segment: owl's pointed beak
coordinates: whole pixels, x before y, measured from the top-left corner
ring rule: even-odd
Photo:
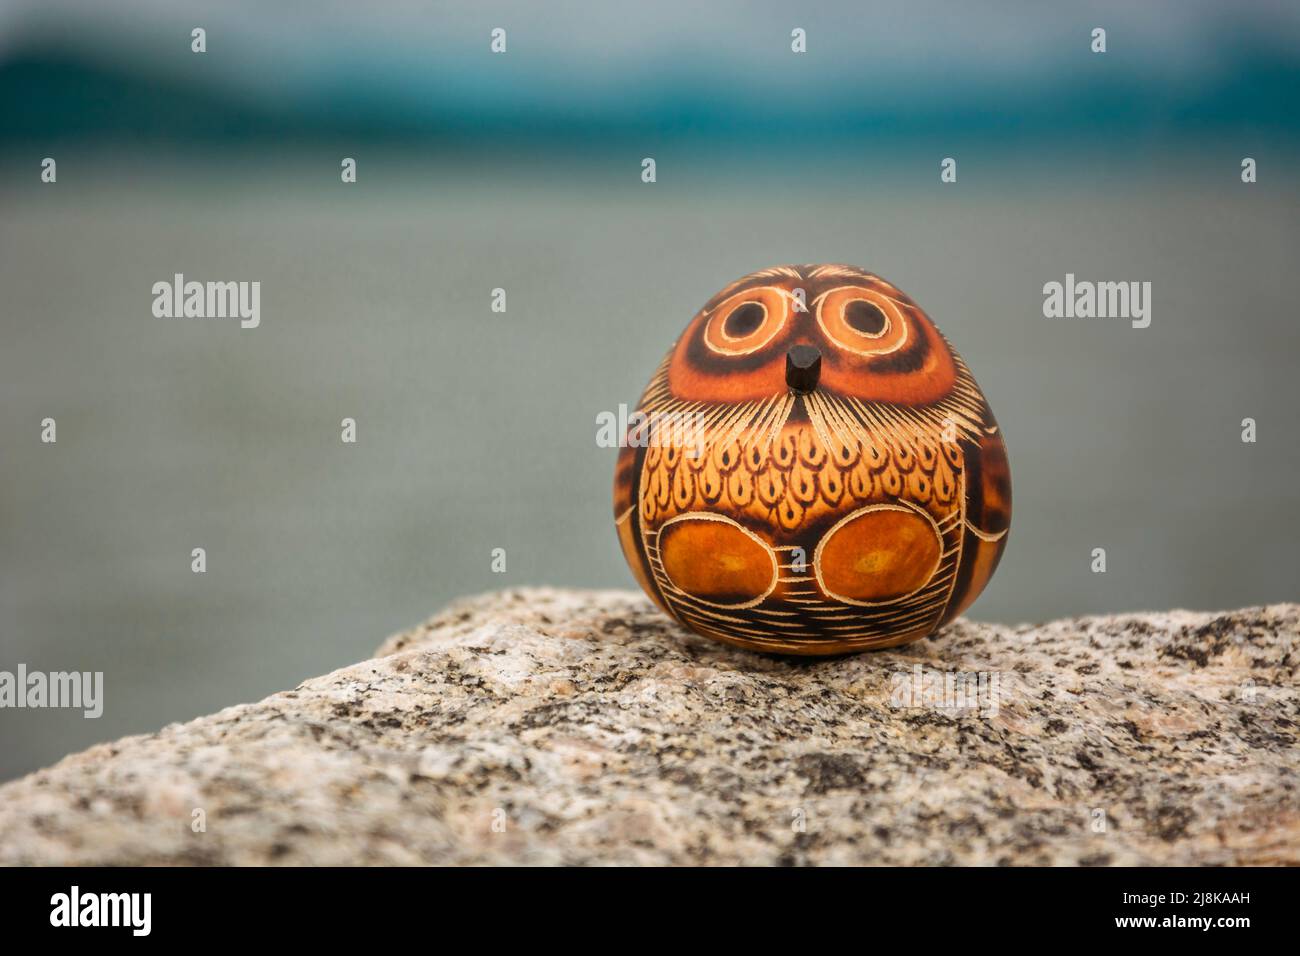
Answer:
[[[813,345],[795,345],[787,351],[786,370],[786,381],[789,388],[798,393],[804,394],[811,393],[816,387],[819,381],[821,365],[821,352]]]

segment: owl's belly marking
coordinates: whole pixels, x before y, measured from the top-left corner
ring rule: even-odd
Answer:
[[[764,540],[731,518],[717,514],[687,512],[664,522],[657,531],[658,566],[676,591],[690,595],[702,603],[716,607],[738,610],[756,606],[775,590],[780,580],[778,556]]]
[[[944,454],[936,444],[917,445],[898,438],[877,442],[870,434],[827,442],[807,418],[770,431],[708,437],[698,457],[670,448],[646,449],[638,482],[640,541],[663,606],[690,627],[719,638],[777,650],[806,652],[816,647],[844,650],[887,643],[936,628],[953,590],[963,531],[961,452]]]
[[[919,591],[938,571],[944,549],[942,534],[936,521],[924,509],[908,504],[873,504],[852,512],[834,525],[818,543],[813,560],[815,577],[824,594],[843,603],[866,607],[896,602]]]

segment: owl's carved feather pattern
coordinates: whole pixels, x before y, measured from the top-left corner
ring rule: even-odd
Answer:
[[[896,429],[872,432],[861,426],[851,427],[844,418],[826,414],[820,429],[809,422],[797,425],[785,424],[776,434],[760,426],[735,435],[725,434],[696,448],[650,446],[645,453],[642,475],[641,518],[648,525],[683,513],[714,509],[776,523],[791,531],[803,524],[840,511],[849,504],[905,497],[941,516],[960,505],[957,499],[963,457],[957,442],[942,442],[921,434],[909,440]]]
[[[932,379],[917,383],[924,400],[886,401],[852,394],[859,374],[867,395],[910,394],[909,376],[926,375],[925,367],[887,355],[864,359],[830,354],[829,361],[842,363],[837,388],[819,387],[806,394],[753,385],[766,379],[767,352],[739,351],[739,374],[750,377],[746,400],[708,400],[704,375],[731,375],[725,354],[701,360],[677,343],[656,370],[638,408],[650,419],[690,423],[680,442],[624,448],[616,474],[615,511],[624,552],[643,586],[667,611],[696,631],[742,646],[785,653],[824,654],[902,643],[929,634],[966,608],[986,583],[1003,551],[1010,512],[1010,487],[1004,447],[990,410],[963,361],[913,302],[884,280],[845,266],[783,266],[746,276],[714,297],[684,335],[698,335],[716,303],[764,295],[762,283],[843,289],[845,280],[862,282],[868,293],[897,297],[896,317],[917,327],[910,340],[927,350],[941,349],[949,384],[937,399]],[[804,316],[788,317],[773,350],[812,335],[823,350],[835,348]],[[676,394],[673,384],[674,361],[693,361],[690,399]],[[701,563],[700,548],[724,548]]]

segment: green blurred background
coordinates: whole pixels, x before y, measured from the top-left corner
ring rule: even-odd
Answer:
[[[0,780],[51,762],[71,750],[259,697],[369,655],[380,641],[464,593],[523,584],[634,588],[613,536],[610,491],[615,451],[596,446],[596,415],[635,402],[656,363],[700,303],[737,275],[780,262],[846,261],[878,271],[918,300],[967,359],[1002,424],[1011,454],[1016,506],[1009,551],[973,617],[1013,622],[1084,613],[1181,607],[1212,609],[1296,599],[1298,508],[1296,397],[1300,19],[1294,4],[1075,4],[1054,11],[1025,4],[525,3],[128,3],[6,3],[0,7],[0,669],[105,671],[106,705],[99,721],[68,711],[0,710]],[[153,318],[151,286],[179,272],[198,280],[260,280],[262,324]],[[1153,283],[1153,324],[1043,318],[1042,285],[1066,276]],[[358,444],[340,443],[341,418],[358,420]],[[939,161],[957,158],[958,182],[940,184]],[[357,158],[358,183],[340,183],[342,157]],[[58,444],[40,443],[42,418],[58,420]],[[1244,156],[1259,161],[1259,183],[1240,182]],[[1092,548],[1107,548],[1108,573],[1090,573]],[[208,573],[190,572],[191,548],[207,549]],[[507,53],[488,51],[492,28],[507,29]],[[1090,53],[1090,31],[1106,27],[1108,52]],[[45,156],[58,160],[57,184],[39,182]],[[792,28],[807,30],[807,54],[790,53]],[[1258,420],[1258,443],[1240,441],[1242,418]],[[207,29],[207,53],[189,52],[194,26]],[[644,156],[657,159],[658,183],[640,182]],[[491,573],[491,549],[507,550],[507,574]],[[489,310],[495,287],[507,289],[508,312]]]

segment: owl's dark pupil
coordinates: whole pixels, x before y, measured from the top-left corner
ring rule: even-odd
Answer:
[[[750,335],[760,327],[765,317],[765,309],[757,303],[752,303],[741,304],[729,315],[724,324],[724,332],[732,338],[740,338]]]
[[[888,323],[884,314],[876,305],[860,300],[852,300],[845,308],[845,320],[850,327],[865,335],[879,335]]]

